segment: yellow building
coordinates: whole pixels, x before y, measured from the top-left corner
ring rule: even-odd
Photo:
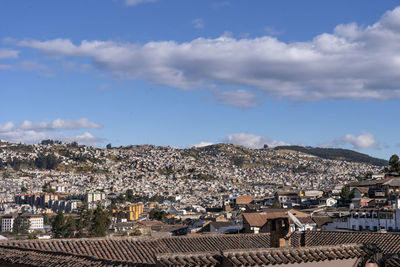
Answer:
[[[122,217],[124,217],[129,220],[131,221],[138,220],[140,215],[143,213],[143,203],[135,203],[116,210],[113,210],[113,214],[117,214]]]

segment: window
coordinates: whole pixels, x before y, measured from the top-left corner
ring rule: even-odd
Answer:
[[[360,232],[361,230],[362,232],[363,228],[360,224],[359,229]]]

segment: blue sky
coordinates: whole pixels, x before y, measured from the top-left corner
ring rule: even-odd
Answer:
[[[400,150],[398,114],[400,93],[400,10],[400,1],[347,1],[229,0],[99,0],[39,1],[5,0],[0,2],[0,91],[1,95],[0,116],[0,139],[16,142],[34,143],[46,138],[58,139],[102,146],[108,143],[115,145],[144,144],[168,145],[179,147],[225,142],[244,145],[255,148],[263,145],[298,144],[302,145],[349,148],[386,159]]]

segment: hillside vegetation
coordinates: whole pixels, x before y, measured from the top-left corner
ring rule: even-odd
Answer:
[[[336,160],[342,160],[354,162],[358,162],[370,164],[378,166],[387,166],[389,161],[381,159],[372,157],[366,154],[360,153],[352,150],[337,148],[325,148],[313,147],[291,146],[279,146],[274,148],[277,150],[289,150],[301,152],[316,156],[322,158]]]

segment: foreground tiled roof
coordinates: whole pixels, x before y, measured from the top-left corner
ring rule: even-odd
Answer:
[[[106,239],[78,239],[50,240],[6,241],[0,242],[0,265],[14,264],[28,266],[155,266],[174,266],[178,265],[197,266],[222,266],[277,265],[281,264],[331,260],[339,260],[363,257],[370,252],[363,244],[374,244],[386,254],[400,254],[400,235],[387,233],[347,232],[337,232],[311,231],[303,233],[294,233],[291,237],[291,247],[277,248],[270,248],[270,234],[244,235],[189,236],[183,237]],[[400,258],[396,255],[391,255],[390,263],[400,263]]]
[[[157,257],[157,265],[160,266],[210,266],[208,267],[215,266],[220,266],[223,261],[222,256],[219,252],[211,253],[207,253],[202,252],[198,253],[194,253],[174,254],[162,254]]]
[[[10,264],[14,264],[18,266],[64,266],[68,267],[91,266],[95,267],[116,266],[135,266],[136,264],[112,260],[97,259],[93,257],[81,255],[75,255],[67,253],[59,252],[54,252],[36,251],[28,249],[18,248],[0,248],[0,266],[9,266]]]
[[[292,246],[306,246],[310,247],[315,246],[340,245],[338,244],[367,243],[375,244],[385,253],[400,253],[400,234],[386,233],[360,232],[348,232],[326,231],[309,231],[304,233],[295,233],[292,238],[291,242]]]
[[[361,258],[367,255],[367,251],[362,247],[364,245],[354,244],[352,245],[344,245],[324,247],[302,248],[288,248],[266,249],[244,250],[231,250],[213,253],[181,254],[176,254],[162,255],[157,258],[157,264],[161,266],[242,266],[264,266],[284,264],[312,262],[320,262],[332,260],[357,259]]]
[[[361,245],[357,244],[351,245],[344,245],[324,247],[300,248],[290,248],[268,249],[249,251],[250,250],[240,252],[236,251],[229,251],[223,252],[224,259],[226,259],[231,265],[238,266],[265,266],[270,265],[295,263],[314,262],[318,262],[328,260],[340,260],[354,258],[360,258],[366,255],[366,252]]]
[[[47,252],[57,252],[68,253],[72,255],[80,255],[89,256],[95,259],[101,259],[140,263],[154,263],[155,255],[166,253],[182,253],[207,252],[235,249],[253,249],[270,247],[270,235],[266,234],[250,235],[227,235],[205,236],[177,237],[138,239],[80,239],[58,240],[12,241],[0,243],[0,251],[2,247],[7,249],[16,248],[29,249],[30,251]]]

